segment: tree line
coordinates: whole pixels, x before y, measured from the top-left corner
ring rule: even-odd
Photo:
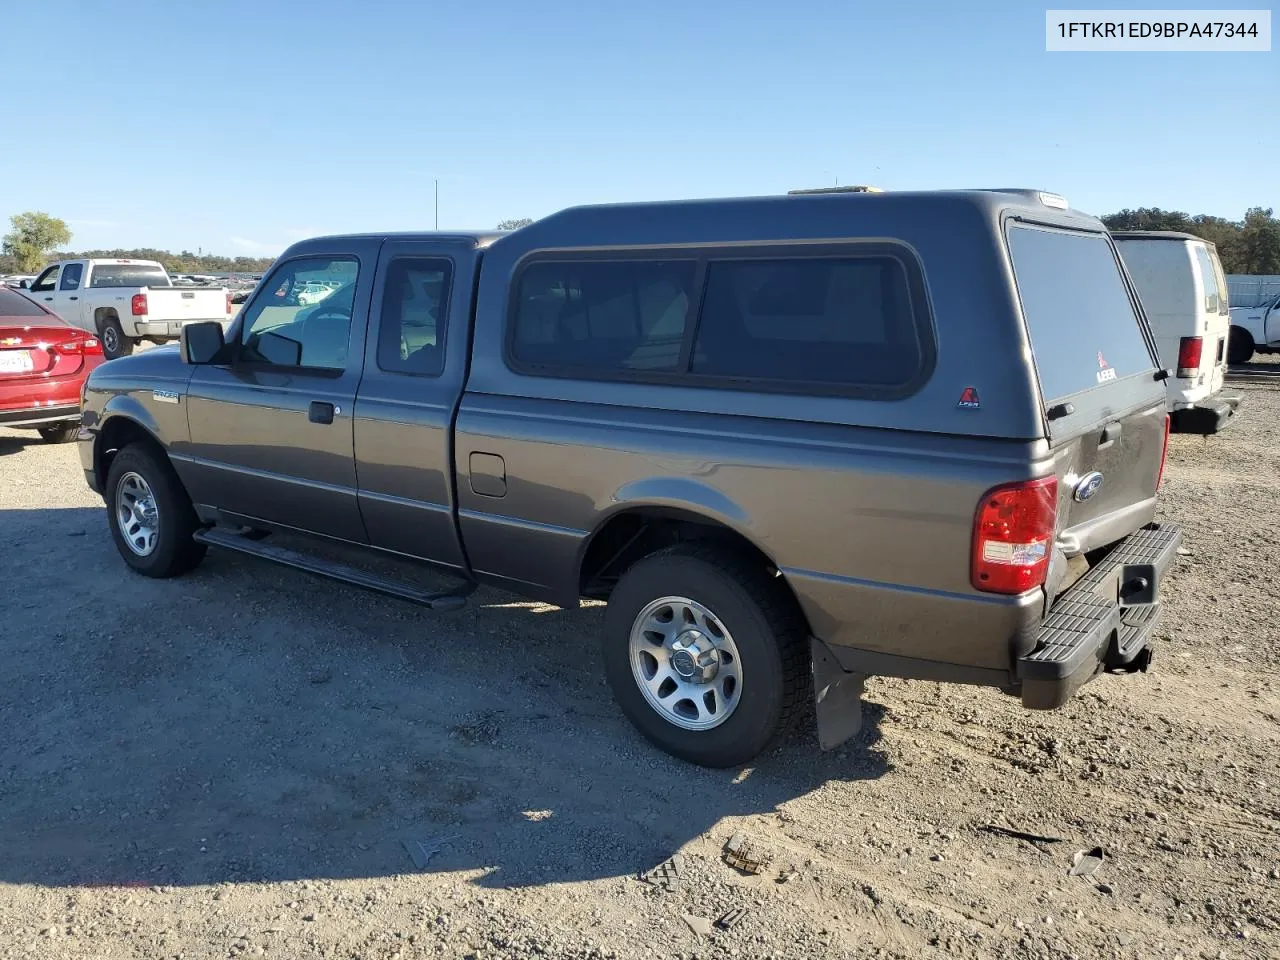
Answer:
[[[231,257],[182,251],[178,253],[150,248],[81,251],[76,253],[53,253],[70,243],[72,234],[64,221],[39,211],[12,215],[10,232],[3,237],[0,253],[0,274],[33,273],[51,259],[110,258],[155,260],[172,273],[263,273],[270,267],[274,258]],[[1216,216],[1150,208],[1126,209],[1101,217],[1110,230],[1168,230],[1192,234],[1215,244],[1226,274],[1280,275],[1280,222],[1269,208],[1249,208],[1242,220],[1235,221]],[[503,220],[497,227],[502,230],[518,229],[533,222],[530,218]]]
[[[1110,230],[1161,230],[1188,233],[1215,244],[1224,273],[1240,275],[1280,275],[1280,220],[1273,216],[1273,209],[1256,207],[1247,211],[1243,221],[1233,221],[1209,215],[1191,215],[1178,211],[1168,211],[1156,208],[1125,209],[1101,218]]]

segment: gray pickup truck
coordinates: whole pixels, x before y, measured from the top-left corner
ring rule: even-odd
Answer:
[[[281,256],[227,332],[217,322],[184,328],[181,343],[101,365],[87,382],[79,441],[86,481],[103,496],[118,552],[136,572],[166,578],[193,569],[211,544],[446,610],[482,583],[574,608],[582,597],[608,600],[602,665],[622,710],[642,733],[671,754],[708,766],[738,765],[758,755],[813,701],[824,748],[859,730],[863,680],[879,675],[985,685],[1019,697],[1027,708],[1056,708],[1098,673],[1146,670],[1162,581],[1180,542],[1178,528],[1153,522],[1168,433],[1163,379],[1140,303],[1104,226],[1052,194],[1023,189],[923,193],[840,193],[572,208],[509,234],[344,235],[300,242]],[[453,573],[459,589],[432,594],[411,576],[392,580],[271,538],[284,530]]]

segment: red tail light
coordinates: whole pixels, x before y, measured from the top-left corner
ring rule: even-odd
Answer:
[[[147,294],[140,293],[133,295],[131,305],[132,315],[137,316],[145,316],[148,312]]]
[[[1157,491],[1162,483],[1167,457],[1167,453],[1170,433],[1170,417],[1166,414],[1164,424],[1164,431],[1162,453],[1157,479]]]
[[[231,292],[227,292],[225,297],[226,309],[226,314],[229,315],[231,314],[233,309],[232,296]]]
[[[1198,374],[1201,361],[1204,340],[1200,337],[1182,337],[1180,342],[1177,366],[1177,378],[1193,378]]]
[[[1046,478],[998,486],[987,492],[978,506],[974,524],[971,571],[971,584],[979,591],[1016,595],[1042,585],[1046,578],[1056,526],[1057,500],[1057,477]]]

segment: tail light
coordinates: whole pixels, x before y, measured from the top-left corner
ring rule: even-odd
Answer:
[[[148,312],[148,307],[147,296],[143,292],[132,296],[131,308],[133,316],[145,316]]]
[[[1201,363],[1203,344],[1203,339],[1199,337],[1183,337],[1180,341],[1177,365],[1177,377],[1182,378],[1193,378],[1198,374]]]
[[[1166,414],[1164,422],[1164,431],[1161,460],[1157,477],[1157,491],[1162,483],[1167,457],[1167,453],[1170,433],[1170,417]]]
[[[226,313],[229,316],[232,312],[233,306],[231,293],[227,292],[225,297]]]
[[[975,589],[986,592],[1016,595],[1041,586],[1046,578],[1056,525],[1058,483],[1055,476],[1003,485],[988,491],[981,500],[975,517],[972,548],[971,581]]]
[[[53,351],[60,354],[72,356],[102,355],[102,347],[100,341],[92,337],[81,340],[75,340],[53,345]]]

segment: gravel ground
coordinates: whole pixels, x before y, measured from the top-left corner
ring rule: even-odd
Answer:
[[[1099,679],[1058,713],[1029,713],[997,692],[877,679],[867,684],[867,724],[858,742],[821,755],[811,728],[750,769],[715,773],[681,764],[650,748],[618,715],[596,665],[597,606],[569,612],[484,590],[460,613],[438,614],[215,551],[192,576],[162,583],[131,575],[113,551],[101,503],[84,487],[75,450],[0,430],[0,731],[0,957],[828,957],[1271,958],[1280,955],[1280,716],[1277,570],[1280,565],[1280,363],[1256,363],[1232,374],[1246,401],[1229,431],[1214,438],[1172,438],[1162,514],[1183,524],[1190,553],[1177,567],[1150,674]],[[741,830],[770,861],[761,875],[745,875],[722,862],[723,844]],[[1106,862],[1089,878],[1068,876],[1074,853],[1101,846]],[[680,875],[663,885],[636,878],[679,853]],[[747,912],[729,931],[709,926],[735,907]],[[1054,839],[1022,840],[990,826]]]

